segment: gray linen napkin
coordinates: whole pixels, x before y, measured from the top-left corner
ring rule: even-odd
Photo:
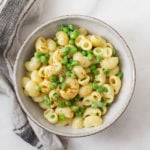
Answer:
[[[12,117],[12,123],[14,128],[13,131],[24,140],[33,146],[37,147],[37,149],[44,150],[65,150],[64,145],[66,145],[66,143],[62,144],[59,138],[55,135],[46,131],[38,126],[27,117],[21,108],[16,99],[16,96],[13,87],[13,68],[16,56],[21,44],[19,39],[21,34],[19,34],[20,32],[20,28],[23,24],[27,24],[31,23],[37,19],[41,12],[42,5],[44,1],[40,0],[0,0],[0,93],[2,93],[8,96],[10,100],[10,105],[12,105],[12,113],[11,119]]]

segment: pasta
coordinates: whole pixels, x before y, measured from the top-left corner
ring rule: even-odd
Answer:
[[[86,84],[88,85],[81,86],[79,90],[79,96],[82,97],[86,97],[86,96],[91,94],[92,90],[91,84]]]
[[[39,60],[40,59],[35,58],[37,57],[32,57],[31,60],[26,62],[25,65],[26,70],[30,72],[31,71],[35,70],[39,68],[41,64]]]
[[[77,53],[73,55],[73,60],[78,61],[78,62],[80,66],[85,68],[89,67],[92,63],[88,58],[82,55],[82,53],[78,52]]]
[[[101,64],[102,68],[113,69],[116,67],[117,67],[118,63],[119,62],[118,57],[109,57],[111,58],[107,58],[103,60],[102,60]]]
[[[44,37],[39,37],[36,41],[35,45],[36,51],[38,51],[42,53],[47,53],[48,52],[47,43]]]
[[[88,30],[86,28],[78,27],[71,25],[60,25],[56,33],[55,37],[51,37],[47,38],[41,36],[36,39],[35,44],[35,50],[34,55],[28,60],[24,63],[24,65],[26,72],[21,80],[21,85],[23,89],[24,94],[32,99],[43,111],[43,116],[49,123],[64,126],[70,125],[76,129],[96,127],[102,125],[103,121],[103,117],[106,115],[109,110],[109,108],[115,99],[115,96],[119,94],[121,88],[122,82],[123,73],[119,65],[119,58],[116,53],[114,46],[108,41],[101,36],[92,34],[88,34]]]
[[[83,118],[74,118],[72,122],[72,124],[73,128],[74,128],[78,129],[83,128]]]
[[[119,91],[121,87],[121,82],[120,78],[114,75],[111,75],[109,79],[110,86],[111,85],[114,89],[114,93],[117,94],[118,94]]]
[[[91,35],[90,38],[91,41],[93,46],[96,47],[104,47],[106,45],[106,41],[101,37],[97,35]]]
[[[96,108],[96,109],[91,108],[87,108],[83,115],[84,118],[91,115],[101,116],[101,112],[100,109]]]
[[[29,80],[30,82],[30,78],[26,77],[23,77],[22,80],[22,87],[25,88],[25,87],[28,82]]]
[[[37,70],[35,70],[31,72],[31,80],[37,83],[43,82],[42,81],[42,79],[39,75]]]
[[[50,123],[54,124],[58,122],[58,117],[56,113],[55,113],[53,109],[46,109],[48,110],[44,111],[44,116]]]
[[[88,128],[92,127],[96,127],[101,125],[102,124],[102,120],[99,116],[91,115],[85,118],[83,123],[84,127]]]
[[[37,85],[34,81],[30,80],[30,82],[29,80],[25,86],[25,89],[28,93],[28,95],[34,98],[35,97],[36,97],[40,95],[40,92],[36,90],[36,87]]]
[[[81,28],[83,27],[79,28],[78,30],[82,36],[83,34],[85,37],[88,33],[87,29],[85,28]]]
[[[48,49],[51,53],[52,52],[56,50],[56,42],[51,39],[48,39],[47,42]]]
[[[64,46],[68,44],[69,39],[68,35],[64,32],[63,31],[59,31],[56,33],[56,37],[58,41],[58,44]]]

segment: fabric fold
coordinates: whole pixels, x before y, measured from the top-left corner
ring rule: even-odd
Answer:
[[[40,127],[36,124],[29,118],[26,115],[20,106],[17,100],[17,98],[15,92],[13,88],[13,68],[15,61],[15,59],[19,50],[21,44],[18,39],[21,38],[26,38],[24,37],[20,37],[20,27],[21,25],[30,23],[36,19],[41,15],[40,11],[42,6],[41,4],[45,2],[44,1],[36,0],[4,0],[3,5],[5,2],[5,6],[0,4],[0,11],[1,9],[0,16],[0,93],[4,94],[9,97],[11,108],[12,106],[11,114],[13,129],[13,131],[25,141],[38,149],[43,150],[64,150],[64,144],[62,144],[61,140],[55,135],[47,131]]]

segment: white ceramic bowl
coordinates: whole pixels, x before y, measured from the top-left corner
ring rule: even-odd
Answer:
[[[68,15],[53,19],[42,25],[32,32],[25,41],[20,49],[16,60],[14,74],[15,88],[19,102],[25,112],[35,123],[48,131],[59,135],[71,137],[77,137],[90,135],[98,132],[103,130],[109,126],[119,118],[124,111],[128,105],[133,93],[135,85],[135,67],[132,55],[130,50],[128,46],[124,40],[119,34],[119,33],[110,26],[102,21],[95,18],[85,16],[77,15]],[[24,66],[25,61],[29,59],[33,55],[34,51],[34,44],[37,37],[41,36],[49,37],[53,37],[57,30],[57,26],[61,24],[72,24],[87,28],[90,33],[95,34],[101,35],[113,44],[117,50],[117,54],[119,55],[121,62],[121,68],[124,73],[123,81],[121,90],[114,103],[110,108],[108,112],[104,118],[104,122],[100,127],[88,128],[78,129],[74,129],[70,126],[62,127],[48,123],[48,121],[44,119],[43,114],[43,110],[29,98],[24,95],[23,90],[21,86],[21,79],[24,75],[25,71]]]

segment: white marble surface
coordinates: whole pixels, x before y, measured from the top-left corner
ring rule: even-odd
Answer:
[[[135,92],[131,102],[127,110],[119,120],[106,130],[101,133],[92,136],[81,138],[69,139],[68,150],[92,150],[101,150],[99,149],[108,150],[150,150],[150,99],[149,101],[150,94],[149,89],[150,91],[149,77],[150,79],[150,40],[150,10],[149,8],[150,4],[149,0],[94,0],[77,0],[73,1],[69,0],[45,0],[44,9],[45,17],[40,18],[40,20],[35,24],[39,24],[39,22],[43,22],[53,17],[62,15],[67,14],[81,14],[93,16],[98,18],[106,22],[114,27],[125,39],[129,45],[133,53],[135,60],[137,72],[137,79]],[[8,98],[0,94],[0,150],[33,150],[35,149],[23,141],[12,132],[12,128],[10,118],[10,102]],[[32,24],[23,28],[26,34],[31,31],[35,27]]]

